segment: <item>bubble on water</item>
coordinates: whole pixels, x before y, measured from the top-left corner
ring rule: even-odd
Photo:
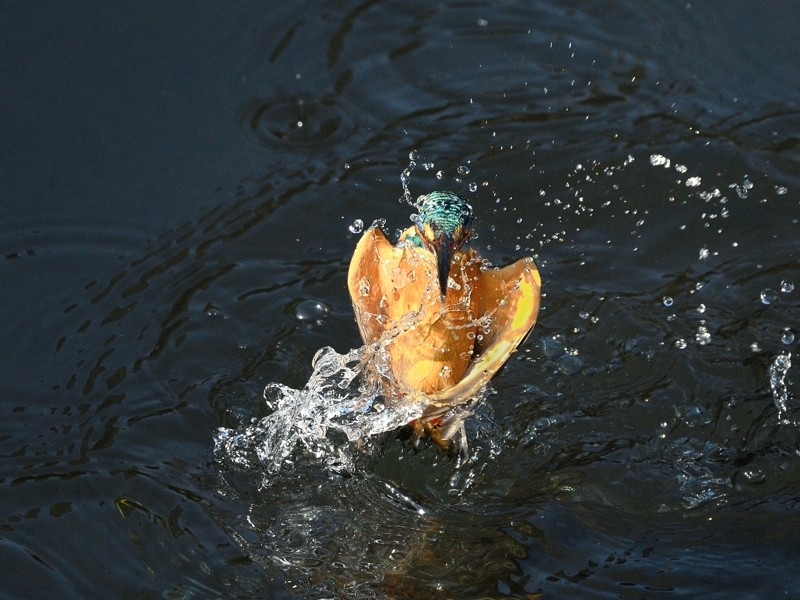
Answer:
[[[794,285],[792,281],[788,280],[783,280],[781,283],[781,292],[785,293],[789,293],[793,291],[794,289]]]
[[[348,227],[349,231],[354,234],[360,234],[363,230],[364,224],[361,219],[355,219],[353,223]]]
[[[697,176],[693,177],[689,177],[684,184],[688,187],[697,187],[701,185],[701,177]]]
[[[565,354],[558,359],[557,362],[558,367],[561,372],[567,375],[573,375],[579,372],[583,366],[583,362],[579,357],[569,354]]]
[[[588,319],[590,315],[589,313],[585,311],[581,311],[578,316],[582,319]]]
[[[452,369],[449,365],[444,365],[441,369],[439,374],[441,378],[445,378],[450,376]]]
[[[695,335],[695,339],[699,345],[706,345],[711,342],[711,336],[706,326],[700,324]]]
[[[679,349],[684,349],[687,347],[687,343],[684,338],[679,338],[674,342],[674,346]]]
[[[293,312],[295,318],[301,321],[319,321],[327,317],[330,312],[330,307],[323,302],[315,300],[304,300],[297,304]]]
[[[547,336],[542,339],[545,355],[551,358],[555,358],[564,354],[565,350],[565,344],[563,336],[554,333],[553,335]]]
[[[788,390],[785,382],[785,378],[787,373],[791,367],[791,353],[787,352],[779,355],[775,358],[769,369],[770,386],[772,391],[773,400],[778,409],[778,416],[779,422],[786,424],[788,422],[784,419],[784,415],[788,412]]]
[[[457,173],[461,175],[466,175],[470,173],[470,169],[466,166],[462,165],[457,167]]]
[[[704,247],[700,249],[699,254],[699,260],[703,260],[709,257],[709,251],[707,247]]]
[[[764,482],[766,478],[766,473],[761,469],[747,469],[741,473],[741,479],[744,483],[753,484],[760,484]]]
[[[781,342],[788,345],[793,343],[795,339],[795,335],[791,329],[787,327],[782,330],[781,335]]]
[[[470,182],[468,185],[470,192],[476,192],[478,186],[477,185],[475,182]]]
[[[674,302],[672,297],[668,296],[664,296],[663,298],[663,302],[664,306],[668,307],[672,306]]]
[[[763,304],[768,305],[777,300],[778,295],[776,291],[770,288],[765,288],[767,289],[762,290],[760,294],[760,299]]]

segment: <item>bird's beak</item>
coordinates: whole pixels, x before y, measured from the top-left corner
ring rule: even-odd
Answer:
[[[450,271],[450,267],[455,248],[455,244],[453,239],[444,232],[432,245],[437,261],[437,266],[440,288],[443,297],[446,296],[447,287]]]

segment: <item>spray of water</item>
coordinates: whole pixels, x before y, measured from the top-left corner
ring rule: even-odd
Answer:
[[[220,428],[215,437],[217,458],[226,458],[242,468],[262,467],[265,471],[266,483],[284,467],[290,465],[296,449],[302,449],[318,461],[335,470],[346,471],[353,467],[352,448],[360,446],[371,436],[398,428],[421,415],[425,404],[405,398],[394,398],[384,393],[386,377],[382,375],[388,363],[384,348],[377,344],[359,348],[342,355],[327,347],[320,349],[313,361],[314,370],[307,384],[300,391],[278,384],[269,384],[264,391],[264,399],[272,414],[260,419],[255,418],[236,429]]]
[[[788,392],[785,380],[786,375],[791,367],[791,353],[787,352],[778,355],[773,362],[769,369],[770,384],[774,401],[779,411],[778,416],[779,422],[783,424],[790,424],[790,422],[786,417],[788,410]]]

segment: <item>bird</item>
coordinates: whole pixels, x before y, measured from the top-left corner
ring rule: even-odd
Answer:
[[[355,249],[348,271],[348,287],[361,337],[366,345],[379,344],[387,352],[389,365],[383,371],[388,395],[426,403],[422,415],[413,423],[416,434],[425,433],[446,450],[461,436],[465,441],[463,421],[470,411],[457,409],[476,397],[526,337],[536,322],[541,298],[541,278],[532,257],[525,257],[501,268],[493,266],[474,249],[464,246],[473,234],[473,209],[464,197],[449,191],[435,191],[419,197],[415,205],[418,212],[411,215],[412,225],[401,233],[396,244],[392,244],[377,223],[365,231]]]

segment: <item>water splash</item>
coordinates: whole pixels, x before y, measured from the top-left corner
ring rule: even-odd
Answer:
[[[329,347],[320,348],[313,362],[314,370],[307,384],[300,391],[278,384],[269,384],[264,391],[264,398],[271,414],[261,419],[255,418],[236,429],[220,428],[215,435],[215,452],[220,459],[225,457],[242,468],[262,467],[266,470],[265,484],[284,467],[291,465],[293,453],[299,447],[323,464],[337,471],[346,471],[353,467],[352,444],[343,443],[345,439],[359,447],[371,436],[398,428],[421,416],[425,403],[402,398],[395,401],[384,394],[382,379],[378,374],[387,363],[381,349],[365,346],[341,355]]]
[[[409,165],[403,171],[400,178],[403,190],[403,194],[400,199],[400,202],[405,202],[410,205],[414,205],[413,198],[409,188],[409,184],[413,170],[416,166],[418,157],[418,153],[412,150],[409,154]]]
[[[788,411],[788,392],[785,380],[786,375],[791,367],[791,353],[787,352],[778,355],[773,362],[769,369],[770,384],[774,401],[778,409],[778,419],[781,424],[790,424],[789,420],[784,417]]]

